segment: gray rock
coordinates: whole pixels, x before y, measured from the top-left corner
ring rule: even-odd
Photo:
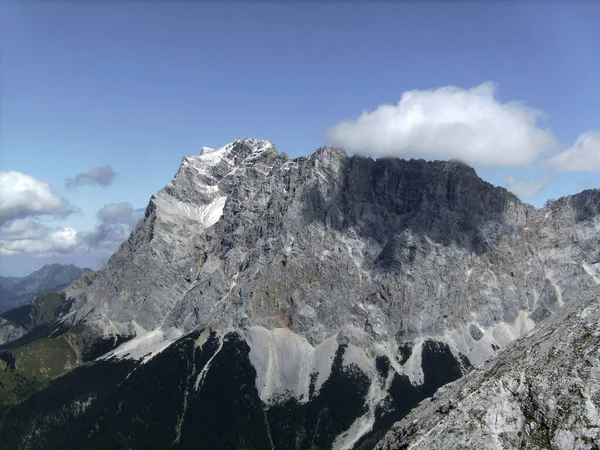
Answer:
[[[600,298],[593,298],[573,301],[528,336],[509,346],[495,359],[483,367],[440,389],[432,399],[425,400],[406,417],[394,425],[376,448],[380,450],[393,449],[452,449],[475,448],[497,449],[516,448],[591,449],[600,442],[600,319]]]
[[[269,141],[239,140],[218,151],[184,159],[175,179],[151,199],[146,214],[87,291],[78,296],[71,320],[104,323],[106,317],[120,327],[131,328],[132,321],[146,330],[173,326],[184,332],[209,326],[245,327],[251,324],[269,328],[287,327],[317,345],[347,324],[366,330],[375,340],[410,341],[425,335],[440,335],[455,329],[467,340],[472,323],[485,331],[503,322],[511,327],[509,340],[524,333],[532,312],[542,308],[552,313],[585,290],[595,289],[598,281],[598,215],[599,191],[591,191],[558,200],[542,211],[520,202],[513,194],[480,180],[473,169],[461,163],[417,160],[350,158],[342,151],[324,146],[309,157],[292,160],[278,153]]]
[[[13,341],[19,338],[24,335],[28,331],[23,327],[18,325],[0,316],[0,345],[2,345]]]

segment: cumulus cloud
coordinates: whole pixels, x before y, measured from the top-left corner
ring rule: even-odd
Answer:
[[[144,209],[135,209],[128,203],[113,203],[106,205],[97,212],[98,224],[93,231],[78,231],[71,227],[61,227],[53,229],[37,220],[27,219],[17,219],[6,222],[0,225],[0,255],[26,255],[36,257],[49,257],[74,253],[89,253],[93,250],[98,257],[107,257],[114,252],[123,241],[127,238],[133,227],[142,216]]]
[[[55,256],[61,254],[70,253],[77,250],[80,245],[79,234],[77,230],[71,227],[61,227],[53,229],[48,226],[33,220],[25,219],[18,219],[0,226],[0,255],[28,255],[36,257],[44,257]]]
[[[82,239],[90,249],[97,248],[102,248],[106,250],[115,250],[127,237],[133,227],[143,215],[145,209],[134,209],[130,203],[112,203],[106,205],[96,213],[99,223],[94,231],[83,234]]]
[[[32,216],[68,214],[73,211],[68,208],[68,202],[51,189],[48,183],[39,180],[31,176],[15,171],[0,171],[0,224],[13,220]]]
[[[98,185],[104,187],[112,184],[117,174],[112,168],[112,167],[108,165],[103,167],[93,168],[87,172],[80,173],[73,178],[67,178],[64,184],[68,187],[78,187],[84,185]]]
[[[536,122],[544,115],[539,111],[531,108],[520,102],[502,103],[495,98],[496,85],[490,81],[468,90],[452,86],[448,86],[426,91],[414,90],[404,92],[397,105],[383,105],[371,112],[364,112],[358,119],[339,123],[326,131],[326,138],[331,145],[342,147],[351,152],[379,156],[420,157],[425,158],[459,159],[471,164],[492,165],[520,165],[530,163],[540,155],[557,149],[557,139],[551,131],[539,128]]]
[[[0,232],[3,237],[11,240],[26,239],[39,239],[43,238],[48,227],[36,221],[26,220],[16,220],[3,224],[0,228]]]
[[[117,224],[107,224],[101,223],[96,227],[94,231],[82,233],[81,240],[88,248],[88,250],[95,249],[103,249],[112,252],[126,239],[128,230],[121,225]]]
[[[600,172],[600,130],[589,130],[579,135],[575,143],[569,148],[559,153],[550,159],[550,164],[553,169],[560,172],[570,171],[593,172]]]
[[[538,193],[552,182],[553,177],[549,174],[545,174],[538,178],[527,180],[518,180],[511,176],[506,177],[505,182],[506,188],[521,198],[525,198],[530,197]]]
[[[96,215],[101,222],[107,224],[123,224],[132,226],[136,224],[142,216],[144,212],[144,209],[134,209],[130,203],[112,203],[106,205],[98,211]]]

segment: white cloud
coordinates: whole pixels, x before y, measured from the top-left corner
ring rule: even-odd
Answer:
[[[30,240],[35,239],[42,239],[46,235],[49,228],[41,223],[35,221],[19,219],[4,224],[0,226],[0,234],[3,238],[11,240],[24,239]]]
[[[364,112],[357,120],[341,122],[327,131],[326,137],[331,145],[342,147],[351,152],[381,156],[418,157],[426,158],[459,159],[471,164],[492,165],[520,165],[530,163],[540,155],[557,149],[557,140],[552,132],[538,127],[537,122],[542,113],[519,102],[500,103],[494,96],[496,85],[490,81],[468,90],[451,86],[425,91],[414,90],[404,92],[397,105],[383,105],[371,112]]]
[[[128,236],[132,228],[143,214],[144,209],[134,209],[129,203],[114,203],[106,205],[97,212],[98,224],[93,231],[78,231],[71,227],[61,227],[54,229],[36,219],[31,218],[10,220],[0,224],[0,255],[24,255],[34,257],[56,257],[60,255],[76,256],[76,254],[93,253],[98,257],[109,257]]]
[[[525,198],[530,197],[538,193],[548,185],[553,179],[551,175],[545,174],[538,178],[527,180],[517,180],[512,176],[505,177],[505,187],[520,198]]]
[[[66,250],[70,250],[78,245],[78,231],[71,227],[67,227],[58,230],[52,233],[50,237],[50,241],[54,249]]]
[[[15,219],[41,215],[64,214],[69,213],[66,201],[51,189],[48,183],[44,182],[25,174],[15,171],[0,171],[0,224]]]
[[[74,252],[81,249],[81,244],[80,235],[77,230],[71,227],[61,227],[54,230],[47,226],[38,222],[31,220],[16,220],[0,226],[0,255],[28,255],[36,257],[45,257]]]
[[[560,172],[569,171],[594,172],[600,172],[600,130],[589,130],[579,135],[575,143],[569,148],[551,158],[550,164],[553,169]]]

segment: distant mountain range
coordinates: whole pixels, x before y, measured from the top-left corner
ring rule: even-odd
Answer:
[[[80,268],[72,264],[66,265],[56,263],[47,265],[25,277],[0,277],[0,313],[32,302],[35,296],[42,293],[53,292],[60,290],[70,285],[74,280],[78,279],[86,272],[92,270],[88,268]]]

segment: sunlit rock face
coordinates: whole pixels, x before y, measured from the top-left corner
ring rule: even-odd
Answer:
[[[596,449],[600,441],[600,307],[600,297],[584,295],[582,299],[572,301],[554,316],[548,319],[525,338],[509,346],[495,359],[461,379],[438,390],[434,397],[423,402],[401,421],[395,424],[376,449],[449,449],[472,448],[502,449],[511,448]]]
[[[266,443],[273,448],[370,448],[388,427],[441,386],[484,364],[501,349],[561,311],[574,300],[597,290],[600,282],[600,191],[590,191],[560,199],[541,210],[522,203],[512,193],[482,181],[471,167],[456,161],[451,162],[350,157],[338,149],[323,146],[310,156],[291,160],[268,141],[242,138],[220,149],[204,149],[202,155],[184,158],[175,178],[150,200],[144,217],[104,268],[96,274],[90,286],[74,286],[66,291],[73,303],[63,322],[69,325],[88,325],[104,340],[127,336],[127,341],[100,357],[101,361],[135,361],[139,371],[157,367],[172,347],[192,338],[195,344],[186,359],[186,384],[180,386],[179,415],[186,409],[186,419],[170,431],[177,445],[186,446],[185,421],[205,416],[208,405],[197,392],[218,369],[221,358],[239,359],[253,388],[244,395],[260,408]],[[227,390],[234,381],[224,376],[217,388]],[[188,416],[192,402],[197,415]]]

